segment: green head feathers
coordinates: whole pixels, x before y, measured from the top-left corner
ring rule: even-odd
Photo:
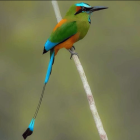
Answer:
[[[95,6],[93,7],[86,3],[82,2],[74,4],[73,4],[68,11],[65,16],[67,18],[73,18],[86,19],[87,21],[87,18],[90,23],[90,17],[91,13],[93,13],[95,11],[104,10],[102,9],[106,9],[109,7],[99,6]]]

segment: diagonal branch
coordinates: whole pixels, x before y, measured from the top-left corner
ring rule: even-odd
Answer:
[[[73,59],[77,68],[78,71],[83,84],[83,86],[85,90],[87,97],[89,103],[90,109],[92,113],[96,126],[101,140],[108,140],[107,135],[104,129],[100,118],[97,110],[93,96],[89,85],[85,74],[82,66],[78,57],[76,56],[78,55],[73,55]],[[54,9],[57,20],[58,23],[61,19],[62,19],[58,5],[57,1],[52,0],[52,4]],[[74,52],[73,48],[72,51]]]

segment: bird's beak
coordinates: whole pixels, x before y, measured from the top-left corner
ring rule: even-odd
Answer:
[[[92,12],[101,10],[106,9],[108,9],[108,7],[100,6],[95,6],[91,8],[93,9],[89,10]]]

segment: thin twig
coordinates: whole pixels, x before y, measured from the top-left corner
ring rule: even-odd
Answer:
[[[107,134],[106,133],[104,129],[100,118],[97,110],[93,96],[89,85],[85,74],[82,66],[78,57],[76,56],[78,55],[73,55],[73,59],[77,68],[78,71],[84,87],[87,97],[89,103],[90,109],[92,113],[96,126],[101,140],[108,140]],[[58,23],[61,19],[62,19],[58,5],[57,1],[52,0],[52,4],[54,9],[57,20]],[[72,51],[74,52],[73,48]]]

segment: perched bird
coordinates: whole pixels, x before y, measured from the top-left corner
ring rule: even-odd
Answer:
[[[68,11],[63,19],[56,25],[47,41],[46,42],[44,46],[43,54],[48,53],[46,52],[50,51],[50,60],[46,76],[42,93],[40,98],[39,103],[36,110],[32,120],[27,129],[22,135],[24,139],[27,139],[25,138],[33,133],[35,119],[39,110],[40,106],[43,96],[45,88],[45,86],[47,83],[49,79],[52,69],[52,64],[53,66],[55,56],[59,50],[59,49],[64,48],[68,49],[70,51],[71,55],[77,54],[72,52],[71,50],[72,46],[74,48],[73,44],[78,41],[84,38],[88,31],[91,23],[91,21],[90,17],[93,12],[105,9],[109,8],[108,7],[100,6],[95,6],[93,7],[86,3],[82,2],[81,3],[77,3],[72,5]]]

